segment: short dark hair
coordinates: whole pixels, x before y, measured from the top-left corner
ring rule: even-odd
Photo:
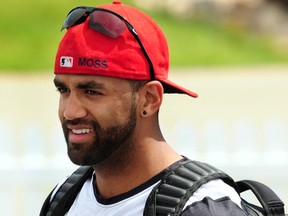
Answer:
[[[133,92],[136,92],[143,86],[148,82],[150,81],[144,80],[145,81],[139,80],[127,80],[131,86]]]

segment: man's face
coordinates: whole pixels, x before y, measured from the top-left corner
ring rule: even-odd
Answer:
[[[125,145],[129,146],[129,144],[132,140],[132,136],[136,125],[136,113],[135,96],[132,91],[130,84],[125,80],[113,78],[96,76],[74,75],[56,75],[54,82],[56,87],[60,93],[59,112],[59,117],[62,124],[63,130],[67,144],[68,154],[72,162],[79,165],[94,165],[103,161],[113,154],[116,154],[117,150],[121,146]]]

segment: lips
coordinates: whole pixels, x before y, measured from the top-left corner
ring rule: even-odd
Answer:
[[[93,141],[93,140],[95,137],[95,133],[93,129],[92,128],[82,127],[76,126],[78,127],[68,127],[69,131],[69,135],[68,138],[70,143],[79,144]]]

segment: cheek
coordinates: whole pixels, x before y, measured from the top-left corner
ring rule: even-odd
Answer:
[[[62,122],[63,118],[63,106],[61,106],[61,102],[59,100],[58,111],[58,116],[61,122]]]
[[[104,128],[116,125],[121,125],[126,123],[130,115],[131,109],[131,100],[129,101],[120,101],[114,100],[113,103],[106,104],[106,106],[101,108],[102,112],[98,112],[98,118],[97,118],[99,122]]]
[[[118,123],[124,125],[122,124],[127,124],[128,121],[130,121],[132,111],[133,112],[135,112],[135,106],[134,101],[130,100],[125,103],[119,106],[117,110],[115,110],[115,117],[118,121]]]
[[[63,123],[64,119],[63,113],[60,109],[59,107],[58,112],[58,117],[61,123]]]
[[[64,112],[65,108],[64,103],[60,98],[58,108],[58,116],[61,122],[63,122],[64,118]]]
[[[99,117],[94,117],[97,118],[101,126],[105,128],[120,124],[123,124],[126,115],[123,109],[120,108],[122,107],[114,106],[112,107],[106,107],[102,112],[97,115]]]

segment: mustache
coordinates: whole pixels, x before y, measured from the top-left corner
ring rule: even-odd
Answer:
[[[66,126],[68,125],[77,125],[81,124],[86,125],[95,125],[95,121],[85,119],[79,118],[75,119],[69,120],[64,120],[62,124],[62,126],[68,127]]]

